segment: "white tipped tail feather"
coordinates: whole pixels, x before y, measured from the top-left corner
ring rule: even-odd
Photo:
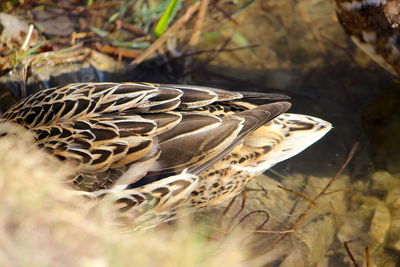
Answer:
[[[278,163],[294,156],[301,152],[324,136],[329,131],[332,129],[332,125],[328,122],[318,118],[306,115],[287,113],[283,113],[272,121],[257,130],[247,137],[243,146],[250,150],[252,149],[263,148],[265,152],[261,159],[257,160],[256,165],[252,167],[255,173],[260,173],[264,171]]]

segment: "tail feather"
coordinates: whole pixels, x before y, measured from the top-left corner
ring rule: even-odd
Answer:
[[[283,161],[296,155],[323,137],[332,127],[330,123],[318,118],[310,116],[298,114],[284,113],[279,116],[272,121],[257,130],[247,137],[242,148],[242,149],[255,150],[263,148],[264,154],[258,159],[254,168],[256,168],[263,171],[282,161]]]

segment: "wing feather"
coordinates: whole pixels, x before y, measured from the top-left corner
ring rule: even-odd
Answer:
[[[216,88],[186,85],[160,85],[148,83],[82,83],[44,90],[21,101],[4,114],[4,120],[19,123],[32,131],[36,136],[36,143],[45,150],[51,153],[61,160],[69,160],[75,162],[79,179],[76,183],[91,191],[114,184],[119,185],[134,183],[144,177],[154,177],[141,183],[141,185],[150,184],[154,182],[187,169],[194,173],[200,172],[225,155],[241,142],[251,132],[288,109],[290,105],[286,101],[259,106],[239,101],[246,99],[276,100],[283,97],[275,94],[232,92]],[[213,114],[214,109],[219,111]]]

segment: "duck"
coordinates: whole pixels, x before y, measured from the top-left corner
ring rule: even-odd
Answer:
[[[321,119],[306,115],[287,113],[291,106],[286,95],[240,91],[232,91],[204,86],[134,82],[117,83],[104,82],[100,83],[75,83],[43,90],[18,102],[4,113],[0,120],[0,138],[10,133],[8,125],[15,124],[26,129],[33,137],[34,145],[72,167],[74,175],[71,179],[71,188],[97,199],[112,198],[116,209],[137,224],[148,222],[155,225],[174,219],[180,210],[196,211],[202,208],[221,204],[241,193],[248,182],[276,164],[296,155],[321,138],[333,127],[330,123]]]

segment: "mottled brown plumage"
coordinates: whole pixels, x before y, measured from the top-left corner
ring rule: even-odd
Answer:
[[[160,85],[148,83],[82,83],[44,90],[23,100],[12,107],[3,115],[3,121],[20,124],[33,133],[37,145],[60,160],[74,163],[76,174],[73,183],[77,189],[87,191],[89,195],[113,197],[120,210],[139,221],[151,220],[157,223],[170,219],[178,207],[196,208],[218,204],[240,193],[248,181],[276,163],[296,154],[320,138],[331,128],[330,124],[318,119],[302,115],[284,114],[290,107],[290,103],[280,101],[257,106],[246,101],[257,99],[268,102],[285,99],[285,96],[260,93],[240,93],[205,87],[181,85]],[[3,125],[3,135],[10,131]]]

